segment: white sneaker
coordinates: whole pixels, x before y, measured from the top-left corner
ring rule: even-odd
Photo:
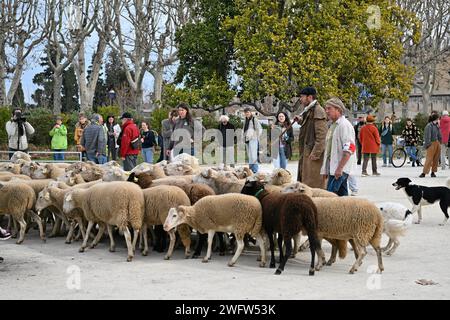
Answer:
[[[358,195],[358,191],[352,191],[351,194],[351,196],[357,196]]]

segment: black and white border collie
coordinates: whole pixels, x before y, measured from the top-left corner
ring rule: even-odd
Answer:
[[[392,184],[397,190],[402,189],[404,190],[409,200],[413,205],[412,209],[412,213],[418,212],[418,223],[420,223],[422,219],[421,207],[426,205],[430,205],[438,201],[441,209],[445,216],[443,223],[439,225],[444,225],[449,218],[448,212],[448,208],[450,205],[450,189],[444,186],[442,187],[429,187],[418,185],[412,184],[410,178],[399,178],[396,182]]]

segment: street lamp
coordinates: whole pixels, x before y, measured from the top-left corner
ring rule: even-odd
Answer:
[[[116,96],[116,94],[114,90],[112,88],[109,92],[108,90],[108,94],[110,101],[110,105],[112,105],[114,100],[115,100]]]

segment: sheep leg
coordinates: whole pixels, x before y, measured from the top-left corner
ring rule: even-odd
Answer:
[[[55,222],[51,233],[49,237],[52,238],[56,237],[57,234],[60,228],[62,220],[57,215],[55,218]]]
[[[358,257],[360,253],[359,249],[354,240],[353,239],[349,239],[349,243],[350,243],[354,252],[355,259],[358,259]],[[360,263],[361,266],[362,262],[362,260]]]
[[[260,234],[256,236],[256,238],[260,248],[261,260],[259,266],[261,267],[265,267],[266,263],[266,255],[265,244],[263,235]]]
[[[307,239],[300,247],[300,251],[303,251],[309,248],[310,244],[309,243],[309,239]]]
[[[375,238],[370,241],[371,246],[373,247],[377,254],[378,268],[377,273],[379,273],[381,274],[384,269],[383,263],[382,260],[382,255],[379,243],[379,239]],[[397,241],[399,245],[399,241],[397,239]],[[395,244],[394,247],[395,248],[396,248]],[[364,250],[365,252],[365,247]],[[394,250],[395,252],[395,249]]]
[[[42,221],[39,215],[33,211],[31,210],[29,210],[29,212],[31,216],[36,222],[38,224],[40,235],[41,240],[44,242],[46,242],[46,236],[44,232],[43,227]]]
[[[294,236],[294,245],[292,253],[291,258],[295,258],[297,253],[298,253],[299,249],[299,245],[301,240],[301,232]]]
[[[143,256],[147,256],[148,254],[149,249],[148,248],[148,237],[147,239],[148,231],[148,226],[145,224],[143,224],[142,229],[141,236],[143,240],[143,243],[144,247],[141,252],[141,253]]]
[[[198,258],[201,254],[202,249],[207,239],[207,234],[203,234],[197,231],[198,235],[198,241],[196,247],[196,248],[192,257],[194,259]]]
[[[170,241],[169,248],[167,253],[164,258],[165,260],[169,260],[173,252],[175,244],[176,239],[176,235],[174,229],[167,233],[169,233]]]
[[[281,257],[283,249],[282,245],[280,245],[280,264],[275,273],[275,275],[280,275],[284,269],[285,266],[287,261],[291,254],[292,250],[292,248],[291,237],[285,236],[284,239],[284,243],[286,247],[286,251],[282,259]],[[278,238],[278,239],[282,239],[280,234]],[[280,240],[277,241],[280,243]]]
[[[11,216],[10,215],[10,219],[12,219],[13,231],[11,237],[13,238],[17,238],[17,233],[18,235],[19,230],[16,220]]]
[[[110,241],[110,246],[109,251],[111,252],[115,252],[115,242],[114,240],[112,226],[108,224],[107,225],[107,229]]]
[[[71,244],[73,236],[74,231],[76,227],[77,223],[76,221],[72,221],[70,225],[70,227],[68,233],[66,237],[65,243],[67,244]]]
[[[284,257],[283,246],[283,239],[280,233],[278,233],[277,238],[279,253],[279,263],[281,263],[282,262]]]
[[[354,272],[356,272],[358,268],[362,263],[363,258],[364,258],[367,253],[366,248],[363,246],[356,245],[358,246],[356,247],[361,247],[361,250],[357,250],[359,251],[358,257],[349,272],[350,274],[354,274]],[[381,251],[378,247],[378,249],[381,255]],[[377,250],[377,254],[378,256],[378,252]]]
[[[384,252],[391,248],[392,244],[393,246],[394,240],[393,242],[392,238],[389,238],[389,239],[388,243],[385,247],[381,248],[382,252]]]
[[[397,239],[394,239],[393,242],[393,246],[387,253],[386,251],[386,255],[391,256],[396,250],[400,243],[401,242]]]
[[[94,249],[97,246],[103,235],[106,227],[105,223],[100,223],[99,225],[99,229],[97,234],[95,238],[91,244],[90,247],[90,249]]]
[[[131,234],[128,228],[129,227],[125,227],[123,231],[124,231],[124,235],[126,242],[128,251],[127,262],[131,262],[134,256],[132,244],[131,238]]]
[[[188,225],[184,224],[180,224],[177,229],[180,236],[181,241],[183,244],[185,248],[185,257],[186,259],[189,258],[190,254],[191,236],[190,238],[191,232],[191,231]]]
[[[242,252],[244,248],[244,243],[243,238],[245,237],[236,234],[237,248],[235,253],[233,257],[229,263],[228,264],[229,267],[235,266],[234,265]]]
[[[207,262],[211,259],[212,250],[212,246],[215,232],[214,230],[208,230],[208,240],[207,255],[203,258],[202,262],[206,263]]]
[[[84,252],[86,247],[87,247],[87,243],[89,238],[90,233],[94,225],[94,222],[89,220],[87,230],[84,238],[83,241],[81,248],[80,247],[79,252]]]
[[[266,231],[269,239],[269,243],[271,254],[271,258],[269,267],[271,268],[275,268],[276,264],[275,260],[274,247],[275,246],[273,236],[273,232]]]
[[[336,262],[336,258],[338,250],[338,247],[337,240],[331,239],[326,239],[332,246],[332,250],[330,258],[327,262],[326,264],[327,266],[331,266],[332,264]]]
[[[27,224],[26,223],[23,217],[22,217],[16,221],[20,224],[20,227],[19,238],[16,243],[17,244],[21,244],[24,240],[25,232]]]
[[[135,252],[136,244],[139,237],[140,230],[138,229],[133,229],[133,234],[134,232],[133,239],[133,253]]]
[[[83,240],[86,234],[86,230],[84,225],[83,218],[79,216],[75,218],[76,222],[77,220],[78,226],[79,227]]]

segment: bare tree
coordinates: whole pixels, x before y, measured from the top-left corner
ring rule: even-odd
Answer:
[[[25,67],[26,61],[35,47],[39,45],[47,34],[46,29],[41,23],[42,6],[38,0],[2,0],[0,3],[0,105],[10,105],[20,82]],[[6,88],[6,80],[10,78],[10,85],[8,91]]]
[[[85,51],[85,39],[82,40],[76,59],[74,59],[73,63],[80,93],[80,108],[82,112],[91,111],[93,107],[93,103],[96,87],[100,72],[103,59],[107,44],[109,42],[111,34],[112,17],[111,6],[108,4],[109,0],[101,0],[100,7],[98,11],[97,21],[95,24],[95,28],[98,38],[95,51],[93,55],[92,70],[88,80],[87,73]]]
[[[164,26],[157,38],[156,36],[155,51],[156,59],[150,66],[149,71],[154,78],[153,101],[161,101],[162,97],[163,78],[166,67],[173,65],[178,59],[178,52],[175,45],[175,35],[178,29],[184,26],[191,18],[191,8],[189,2],[186,0],[167,0],[163,8],[164,18],[165,19]]]
[[[450,2],[447,0],[425,0],[421,1],[407,0],[397,0],[397,3],[403,8],[413,13],[415,13],[421,24],[421,36],[419,42],[414,42],[411,37],[405,38],[405,55],[404,62],[409,65],[415,67],[416,71],[414,86],[421,91],[423,104],[421,112],[425,114],[429,113],[430,101],[438,81],[441,76],[438,66],[450,58]]]
[[[134,104],[137,110],[141,109],[143,101],[143,95],[142,84],[146,73],[149,72],[154,78],[154,100],[160,100],[161,96],[164,72],[166,67],[175,63],[178,59],[175,47],[175,31],[189,20],[190,13],[188,0],[165,0],[161,1],[151,0],[113,0],[114,18],[113,38],[110,44],[112,48],[118,52],[124,66],[132,66],[126,69],[126,76],[134,95]]]
[[[62,76],[64,70],[71,64],[87,37],[93,32],[98,10],[98,4],[99,0],[46,0],[47,7],[48,31],[48,42],[46,47],[47,51],[49,65],[53,72],[53,113],[58,115],[61,111],[61,98]]]

